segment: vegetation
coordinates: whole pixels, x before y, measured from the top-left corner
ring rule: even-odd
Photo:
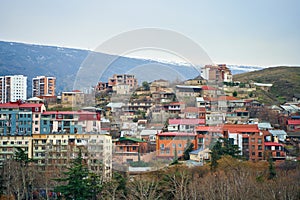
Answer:
[[[269,83],[273,84],[269,92],[258,90],[255,94],[255,96],[258,96],[260,100],[264,103],[269,104],[278,104],[283,103],[286,101],[291,101],[294,94],[300,93],[300,67],[274,67],[270,68],[267,68],[263,70],[250,72],[234,75],[234,81],[248,82],[248,83],[252,81],[256,82],[265,83]]]
[[[221,153],[217,161],[218,167],[210,174],[209,166],[195,167],[186,167],[183,165],[173,165],[160,170],[146,173],[129,178],[126,174],[114,173],[112,179],[106,182],[101,182],[99,177],[89,172],[83,159],[80,155],[72,162],[70,167],[64,172],[56,172],[61,173],[65,176],[57,180],[55,189],[63,194],[62,199],[169,199],[263,199],[299,199],[300,195],[299,190],[300,184],[299,180],[300,176],[300,162],[287,161],[277,166],[264,161],[255,163],[238,159],[238,153],[229,142],[223,141],[215,144],[215,152]],[[19,187],[18,183],[22,183],[21,179],[16,179],[17,182],[9,182],[14,185],[14,188],[4,188],[4,193],[7,197],[14,194],[15,199],[46,199],[46,196],[37,196],[33,198],[30,191],[23,187]],[[18,170],[29,171],[30,167],[34,167],[35,163],[31,163],[34,165],[24,165]],[[26,181],[33,180],[37,181],[38,173],[26,177]],[[6,163],[3,169],[6,169],[6,173],[13,169],[11,164]],[[9,177],[5,176],[4,179],[5,184],[13,179],[13,175]],[[36,184],[32,183],[32,189],[39,188],[41,184]],[[7,192],[13,189],[12,193]],[[17,175],[16,171],[12,171]]]
[[[96,194],[100,192],[102,187],[100,179],[97,175],[89,173],[89,171],[81,155],[80,151],[79,154],[77,158],[73,161],[72,160],[71,167],[67,169],[69,170],[65,172],[62,173],[66,176],[63,178],[57,179],[58,184],[60,184],[55,187],[55,191],[61,193],[66,200],[79,200],[92,199],[96,199]]]

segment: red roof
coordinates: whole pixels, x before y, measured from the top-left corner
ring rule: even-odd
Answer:
[[[96,112],[82,111],[44,111],[46,112],[41,113],[45,115],[58,114],[66,115],[69,114],[74,114],[83,115],[92,114],[96,114]]]
[[[21,103],[20,108],[27,108],[40,107],[45,104],[31,103],[24,103],[26,104],[22,104]]]
[[[160,132],[162,133],[158,133],[157,136],[195,136],[198,134],[194,133],[180,132]]]
[[[223,126],[223,130],[227,130],[232,133],[236,133],[251,132],[259,132],[258,125],[256,124],[244,124],[246,125],[242,124],[226,124]]]
[[[216,90],[216,88],[213,88],[215,87],[204,85],[206,86],[202,86],[202,90]]]
[[[264,145],[267,146],[284,146],[282,144],[274,142],[264,142]]]
[[[188,107],[184,109],[184,112],[192,112],[197,113],[203,111],[201,112],[205,112],[206,111],[205,107]]]
[[[17,102],[12,102],[8,103],[4,103],[0,104],[0,108],[19,108],[19,105],[21,105]]]
[[[205,100],[214,101],[231,101],[238,100],[240,99],[232,96],[220,96],[217,98],[208,98]]]
[[[169,119],[169,124],[179,124],[192,125],[201,124],[205,124],[205,120],[203,119]]]
[[[295,119],[297,120],[288,120],[288,125],[300,125],[300,119]]]
[[[181,105],[185,103],[183,102],[173,102],[168,105]]]
[[[222,127],[218,126],[197,126],[196,129],[196,131],[200,131],[215,132],[222,132]]]
[[[29,103],[25,103],[13,102],[9,102],[11,103],[6,103],[0,104],[0,108],[27,108],[40,107],[45,104]]]

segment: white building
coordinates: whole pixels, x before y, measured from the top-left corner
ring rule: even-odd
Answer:
[[[26,100],[27,98],[27,77],[22,75],[13,75],[11,76],[0,76],[0,103],[15,102],[19,100]]]

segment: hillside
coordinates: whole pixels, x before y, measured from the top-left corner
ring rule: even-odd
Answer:
[[[0,76],[21,74],[28,77],[28,94],[31,95],[31,81],[33,77],[41,75],[54,76],[57,78],[57,88],[56,92],[67,91],[72,90],[76,76],[80,68],[85,61],[92,57],[95,65],[95,59],[96,61],[96,72],[99,72],[99,68],[108,60],[114,56],[102,53],[97,53],[86,50],[75,49],[50,46],[26,44],[22,43],[0,41]],[[142,75],[139,79],[139,83],[145,80],[150,81],[161,78],[171,80],[180,77],[184,79],[194,78],[200,74],[196,69],[186,65],[175,63],[169,63],[144,59],[139,59],[124,57],[119,57],[118,59],[111,63],[109,68],[104,71],[99,78],[101,81],[105,81],[114,74],[129,73]],[[240,73],[247,71],[259,70],[262,67],[254,66],[248,66],[228,65],[233,74]],[[88,73],[88,80],[90,80],[93,75],[97,76],[99,73]],[[96,84],[90,81],[89,84]]]
[[[72,90],[75,79],[78,72],[83,63],[88,59],[94,57],[88,61],[97,66],[96,70],[101,69],[103,63],[112,58],[117,57],[108,54],[93,52],[86,50],[75,49],[50,46],[26,44],[21,43],[0,41],[0,76],[5,75],[12,75],[21,74],[28,77],[28,94],[31,94],[31,82],[32,78],[39,75],[54,76],[57,78],[57,92]],[[109,69],[105,71],[99,79],[104,79],[101,81],[105,81],[114,74],[131,73],[136,68],[143,66],[150,68],[155,67],[159,69],[163,66],[167,69],[170,69],[178,74],[183,76],[188,79],[198,75],[195,68],[167,63],[163,63],[151,60],[139,59],[124,57],[120,57],[110,64]],[[163,74],[153,70],[152,71],[157,74],[154,76],[150,76],[150,78],[157,78],[158,76]],[[169,74],[168,73],[164,75],[167,80]],[[97,83],[89,83],[93,85]]]
[[[262,70],[245,73],[234,75],[234,81],[247,82],[252,81],[262,83],[272,83],[273,85],[269,92],[258,90],[256,94],[264,103],[271,104],[276,104],[283,103],[286,101],[291,101],[294,94],[300,94],[300,67],[289,67],[281,66],[279,67],[275,67],[267,68]]]

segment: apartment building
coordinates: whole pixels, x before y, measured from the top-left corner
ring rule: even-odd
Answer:
[[[27,98],[27,77],[22,75],[13,75],[11,76],[0,76],[0,103],[16,102],[19,100],[26,100]]]
[[[12,159],[14,158],[16,147],[18,147],[22,149],[29,155],[31,155],[32,151],[32,137],[30,136],[16,136],[18,135],[11,136],[5,135],[1,135],[0,138],[0,164],[2,164],[5,160]]]
[[[113,77],[109,78],[108,82],[108,86],[111,87],[117,85],[124,84],[129,85],[131,89],[135,89],[136,88],[138,84],[137,80],[134,75],[124,74],[114,74]]]
[[[42,113],[41,118],[41,126],[40,134],[50,134],[54,133],[67,134],[71,134],[94,133],[99,133],[101,129],[100,113],[85,111],[47,111]]]
[[[194,144],[194,149],[197,149],[198,145],[197,142],[198,142],[196,133],[178,132],[162,132],[157,134],[156,139],[156,151],[157,157],[171,158],[175,158],[174,157],[177,152],[177,156],[179,157],[183,156],[184,150],[189,141],[190,142]]]
[[[32,79],[32,96],[34,97],[50,95],[51,96],[55,96],[56,80],[56,78],[54,77],[38,76]]]
[[[46,109],[44,105],[44,104],[23,103],[19,102],[12,102],[10,103],[6,103],[0,104],[0,135],[30,135],[33,133],[39,133],[40,121],[41,113],[45,111]]]
[[[64,169],[69,165],[71,160],[77,157],[80,150],[81,150],[83,158],[87,160],[87,163],[90,170],[98,174],[101,174],[104,179],[109,179],[112,174],[112,143],[111,136],[104,134],[42,134],[38,135],[33,135],[32,140],[32,154],[29,155],[35,160],[40,168],[48,171]]]
[[[264,136],[262,132],[258,129],[258,125],[256,124],[225,124],[223,127],[223,131],[224,137],[229,138],[230,141],[234,144],[238,145],[244,157],[249,160],[256,161],[263,160],[264,158],[264,149],[265,151],[264,142]]]

